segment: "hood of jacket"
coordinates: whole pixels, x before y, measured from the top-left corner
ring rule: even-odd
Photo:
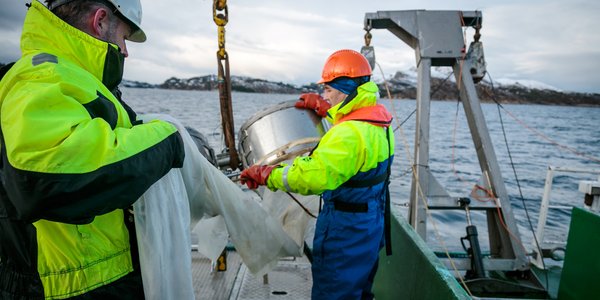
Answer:
[[[330,108],[327,112],[327,119],[334,125],[340,122],[344,117],[352,112],[364,107],[375,106],[377,102],[379,90],[377,86],[374,82],[370,81],[363,84],[357,88],[357,92],[353,99],[346,100],[339,103]]]

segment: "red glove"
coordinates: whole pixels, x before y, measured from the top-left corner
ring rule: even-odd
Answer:
[[[305,93],[301,94],[299,100],[295,103],[295,107],[299,108],[303,108],[315,110],[318,116],[325,117],[327,112],[327,111],[331,106],[331,104],[322,98],[319,94],[313,93]]]
[[[241,182],[242,184],[246,184],[250,189],[256,189],[260,185],[266,185],[266,182],[273,169],[280,165],[254,165],[244,170],[243,170],[240,176]]]

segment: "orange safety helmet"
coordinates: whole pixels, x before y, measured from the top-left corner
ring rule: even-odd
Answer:
[[[353,78],[365,76],[370,76],[372,72],[370,65],[366,58],[360,53],[356,51],[348,49],[342,49],[344,50],[339,50],[330,55],[324,65],[322,73],[322,78],[317,83],[319,84],[329,82],[339,77],[348,77]]]

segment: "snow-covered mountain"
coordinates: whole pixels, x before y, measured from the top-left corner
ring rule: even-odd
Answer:
[[[529,80],[504,78],[496,79],[492,82],[487,77],[476,85],[479,98],[483,102],[548,104],[563,105],[600,106],[600,93],[591,93],[565,92],[553,86],[534,80]],[[281,82],[276,82],[243,76],[231,76],[232,90],[242,92],[271,93],[298,94],[308,92],[320,92],[320,87],[314,83],[300,86]],[[381,97],[386,97],[412,99],[416,98],[417,73],[415,67],[405,71],[400,71],[385,79],[374,74],[373,79],[379,86]],[[168,79],[162,84],[153,84],[137,81],[123,80],[120,86],[135,88],[150,88],[200,90],[216,90],[218,86],[217,75],[207,75],[185,79],[181,79],[173,77]],[[431,91],[431,98],[435,100],[458,100],[458,92],[451,70],[447,68],[432,68]],[[0,67],[6,65],[0,62]]]
[[[476,85],[479,98],[482,102],[517,103],[525,103],[567,105],[600,106],[600,94],[569,92],[564,92],[553,86],[534,80],[517,80],[504,78],[491,82],[487,77]],[[412,99],[416,98],[416,92],[417,74],[415,68],[405,71],[399,71],[385,80],[375,77],[374,81],[378,83],[382,97],[388,97],[388,90],[392,98],[405,98]],[[459,91],[456,86],[454,76],[449,69],[432,68],[431,77],[431,98],[438,100],[458,100]]]
[[[480,100],[484,102],[515,103],[531,103],[544,104],[600,106],[600,94],[564,92],[557,88],[544,83],[533,80],[498,79],[491,82],[486,78],[480,82],[476,86]],[[232,91],[241,92],[299,94],[306,92],[320,92],[320,87],[315,84],[299,86],[281,82],[276,82],[243,76],[231,76]],[[392,98],[416,99],[417,74],[415,68],[405,71],[399,71],[385,80],[374,75],[373,80],[379,85],[381,97],[388,97],[388,90]],[[164,83],[156,85],[134,81],[123,80],[122,85],[126,87],[198,90],[216,90],[218,86],[217,75],[207,75],[183,79],[173,77],[168,79]],[[431,98],[435,100],[458,100],[458,90],[456,86],[454,77],[449,69],[433,68],[431,83]]]

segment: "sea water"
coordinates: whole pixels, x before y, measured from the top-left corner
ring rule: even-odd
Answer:
[[[535,231],[548,166],[600,169],[600,107],[576,107],[539,105],[481,104],[496,155],[511,202],[523,244],[529,251],[532,247],[532,227]],[[473,186],[480,180],[481,172],[462,104],[456,101],[432,101],[430,119],[430,170],[452,197],[468,197]],[[224,147],[221,123],[218,91],[196,91],[123,88],[123,98],[137,113],[165,113],[176,117],[186,125],[204,133],[215,152],[220,152]],[[381,99],[380,103],[384,105],[393,113],[396,145],[390,189],[393,208],[406,217],[409,199],[411,180],[411,160],[414,155],[415,100],[397,100]],[[465,235],[466,219],[464,211],[433,211],[433,220],[428,220],[428,243],[440,247],[440,239],[452,251],[461,250],[460,237]],[[281,102],[294,100],[298,95],[245,93],[233,92],[232,97],[235,134],[247,119],[267,107]],[[557,173],[553,182],[551,203],[579,207],[583,205],[583,194],[578,191],[578,180],[598,180],[598,175],[563,173]],[[569,208],[550,211],[545,241],[566,241],[570,219]],[[483,214],[475,211],[472,215],[474,224],[478,226],[480,242],[483,252],[489,248],[485,232],[487,225]]]

